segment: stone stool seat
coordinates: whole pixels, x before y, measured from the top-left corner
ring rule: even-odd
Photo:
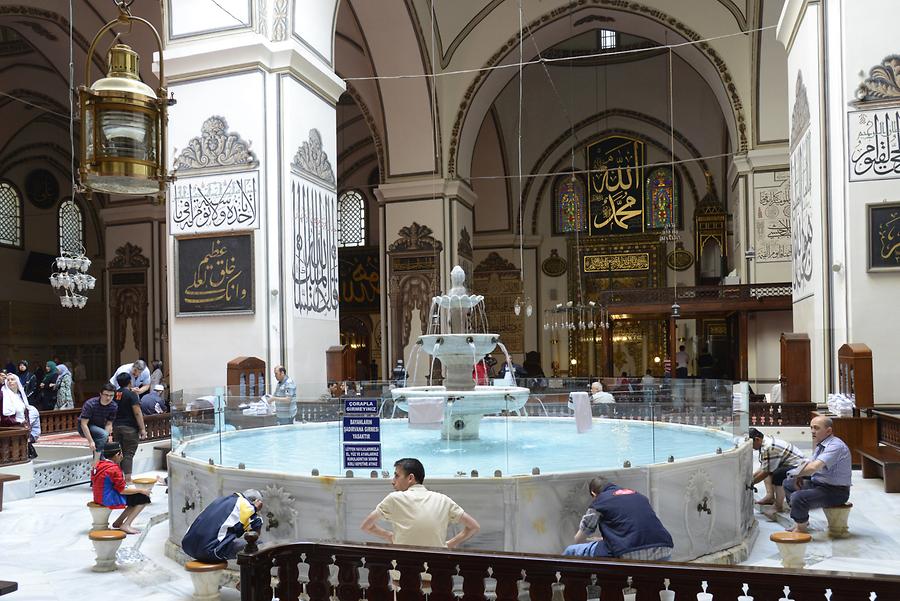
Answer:
[[[87,506],[90,512],[92,520],[91,531],[108,530],[109,528],[108,522],[112,510],[109,508],[94,502],[88,502]]]
[[[850,511],[853,507],[852,503],[848,502],[841,506],[823,508],[828,524],[829,535],[833,538],[844,538],[849,536],[848,520]]]
[[[770,540],[776,543],[780,554],[783,567],[790,568],[800,568],[804,567],[805,561],[805,551],[806,545],[813,539],[809,533],[783,531],[774,533],[770,536]]]
[[[135,485],[144,486],[151,486],[151,487],[157,483],[157,479],[154,477],[136,477],[131,480]]]
[[[91,569],[96,572],[102,572],[115,571],[117,567],[115,562],[116,558],[116,553],[121,544],[122,540],[126,538],[126,533],[120,530],[104,530],[93,530],[89,533],[89,537],[93,544],[96,555],[96,563]]]
[[[220,597],[219,590],[221,586],[222,578],[222,573],[227,567],[227,562],[209,563],[198,561],[190,561],[185,564],[185,568],[190,574],[194,588],[193,601],[220,601]]]

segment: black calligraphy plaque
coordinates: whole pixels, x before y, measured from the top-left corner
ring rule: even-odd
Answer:
[[[882,271],[895,270],[900,271],[900,202],[893,202],[889,203],[867,204],[868,215],[867,219],[868,229],[868,271]]]
[[[589,172],[589,235],[642,233],[644,229],[644,179],[645,147],[643,142],[622,136],[609,136],[587,147],[587,161]]]
[[[225,313],[252,313],[254,309],[253,252],[253,233],[234,234],[177,239],[177,291],[178,315],[217,315]]]
[[[339,266],[338,273],[340,288],[340,304],[342,308],[353,309],[373,309],[377,310],[380,306],[380,281],[378,248],[348,248],[339,248]]]

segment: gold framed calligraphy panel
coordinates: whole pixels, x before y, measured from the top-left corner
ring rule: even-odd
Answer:
[[[589,171],[589,235],[593,236],[640,233],[644,232],[644,182],[645,146],[642,141],[619,135],[607,137],[587,146],[587,163]]]
[[[338,254],[339,259],[338,272],[340,291],[340,307],[342,311],[371,310],[378,311],[380,307],[380,280],[378,247],[344,247],[339,249]]]
[[[891,202],[889,203],[879,203],[867,205],[868,262],[867,267],[868,272],[887,271],[900,271],[900,202]]]
[[[581,270],[569,270],[569,298],[577,298],[579,286],[583,286],[585,302],[592,301],[602,302],[601,294],[607,290],[630,289],[647,289],[665,286],[665,247],[659,240],[658,235],[649,233],[632,236],[612,236],[582,239],[577,246],[574,240],[569,240],[568,249],[569,264],[579,265]],[[584,279],[579,284],[579,277]]]
[[[254,310],[254,258],[252,233],[205,236],[176,239],[177,287],[177,316],[191,316],[233,314],[252,314]]]

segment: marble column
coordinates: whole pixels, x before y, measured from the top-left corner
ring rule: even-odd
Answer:
[[[292,3],[263,1],[243,4],[234,2],[227,16],[211,6],[201,11],[195,3],[169,2],[164,5],[166,78],[177,103],[170,111],[169,138],[177,181],[170,187],[168,202],[168,251],[172,261],[168,284],[171,384],[174,389],[223,386],[227,361],[243,355],[265,359],[269,369],[282,362],[304,395],[325,392],[325,349],[339,342],[336,225],[336,141],[335,104],[345,87],[333,68],[332,43],[334,2],[323,2],[308,11],[290,11]]]

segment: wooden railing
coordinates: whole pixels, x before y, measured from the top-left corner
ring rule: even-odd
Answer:
[[[900,448],[900,416],[894,414],[876,410],[871,410],[867,412],[869,416],[877,418],[878,443],[888,445],[896,448]]]
[[[59,410],[45,411],[40,414],[42,435],[60,433],[77,432],[81,409],[71,409],[69,410]],[[154,415],[143,416],[147,433],[147,440],[158,440],[169,438],[171,434],[171,414],[166,413]]]
[[[49,410],[40,412],[41,432],[42,435],[71,432],[76,431],[78,426],[78,417],[81,411],[80,409],[65,409],[63,410]]]
[[[28,461],[28,443],[30,431],[28,427],[0,427],[0,465],[11,465],[20,463],[24,463]]]
[[[896,599],[900,576],[852,575],[845,572],[808,572],[772,568],[587,559],[556,556],[507,554],[368,545],[300,543],[258,549],[251,543],[238,557],[241,575],[241,601],[296,601],[300,599],[350,601],[452,601],[462,598],[468,601],[584,601],[588,599],[619,601],[628,582],[637,590],[636,601],[659,600],[658,591],[667,585],[677,599],[694,599],[705,583],[715,599],[734,599],[742,594],[742,585],[746,583],[750,595],[761,601],[789,598],[794,601],[821,601],[830,588],[832,601],[862,601],[870,599],[870,592],[876,592],[878,600]]]
[[[811,414],[817,407],[816,403],[762,403],[752,402],[750,406],[750,426],[808,426],[811,419]]]

